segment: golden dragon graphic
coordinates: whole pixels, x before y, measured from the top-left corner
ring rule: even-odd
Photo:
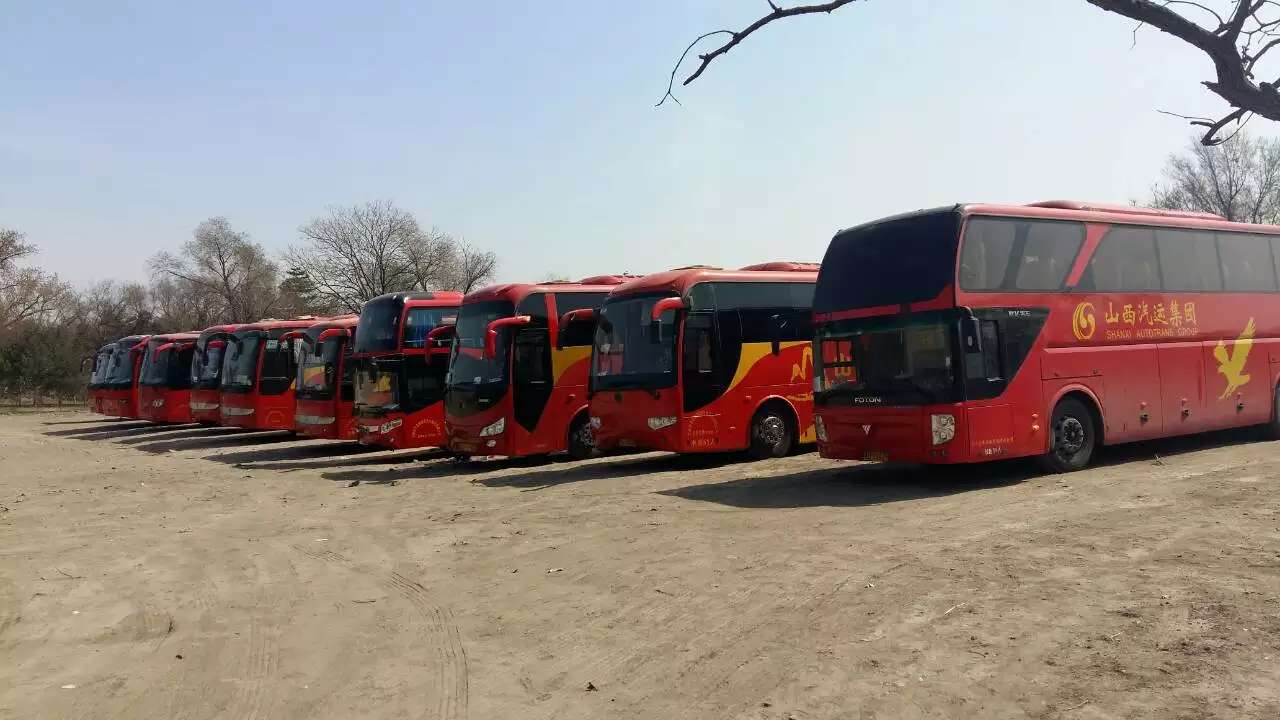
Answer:
[[[1245,365],[1253,345],[1253,340],[1256,330],[1254,319],[1250,318],[1245,328],[1233,345],[1229,353],[1223,340],[1218,341],[1212,352],[1219,365],[1217,371],[1224,376],[1227,382],[1226,388],[1218,399],[1225,399],[1233,392],[1249,382],[1251,378],[1250,374],[1244,372]]]

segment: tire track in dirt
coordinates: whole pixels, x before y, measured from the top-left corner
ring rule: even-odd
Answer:
[[[395,571],[386,574],[368,569],[333,551],[293,544],[293,549],[310,559],[339,567],[350,572],[370,577],[391,594],[399,597],[415,617],[427,655],[433,660],[429,673],[432,683],[431,693],[436,699],[433,708],[422,717],[437,720],[464,720],[468,717],[469,695],[469,673],[467,655],[451,610],[432,603],[428,590],[418,582]],[[406,632],[412,632],[414,628],[406,628]]]

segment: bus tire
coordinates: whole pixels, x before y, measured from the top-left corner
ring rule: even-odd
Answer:
[[[570,427],[567,446],[570,457],[575,460],[583,460],[588,459],[594,455],[596,451],[594,438],[587,413],[581,413],[575,418]]]
[[[1074,397],[1064,397],[1054,408],[1050,425],[1051,438],[1048,452],[1041,457],[1041,464],[1049,471],[1055,473],[1073,472],[1087,466],[1098,443],[1098,433],[1093,413],[1082,401]]]
[[[755,459],[778,458],[784,457],[790,453],[796,442],[795,424],[781,406],[770,403],[760,408],[752,418],[750,429],[749,455]]]

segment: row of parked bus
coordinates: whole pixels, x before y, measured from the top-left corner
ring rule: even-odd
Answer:
[[[396,293],[369,300],[358,316],[272,320],[187,333],[123,338],[98,352],[90,385],[90,406],[104,415],[282,430],[396,448],[443,447],[460,456],[522,456],[566,452],[577,457],[624,447],[695,453],[746,450],[758,457],[782,456],[813,440],[826,458],[954,464],[1037,455],[1056,472],[1084,467],[1100,445],[1252,425],[1280,434],[1280,227],[1234,223],[1206,214],[1052,201],[1027,205],[958,205],[877,220],[837,233],[819,265],[783,262],[726,270],[694,266],[640,277],[599,275],[573,283],[503,284],[470,293]]]

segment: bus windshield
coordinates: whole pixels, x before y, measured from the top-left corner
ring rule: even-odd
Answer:
[[[816,336],[818,366],[815,372],[814,389],[827,401],[843,398],[876,398],[875,402],[905,404],[951,400],[954,394],[953,341],[953,324],[935,317],[928,320],[888,325],[881,323],[859,327],[857,323],[837,323],[818,329]]]
[[[92,372],[90,378],[90,385],[96,385],[105,382],[107,375],[112,354],[111,347],[101,349],[94,357]]]
[[[132,385],[133,357],[128,344],[118,344],[113,351],[108,366],[104,382],[113,385]]]
[[[397,350],[401,315],[404,305],[403,298],[389,296],[374,299],[365,303],[362,309],[353,344],[353,350],[356,354],[390,352]]]
[[[959,212],[949,208],[895,217],[845,230],[834,237],[824,258],[814,297],[814,313],[821,314],[856,309],[891,306],[934,299],[954,282],[956,252],[959,229]]]
[[[237,336],[228,345],[224,353],[222,372],[224,388],[252,389],[256,380],[258,351],[262,341],[257,331]]]
[[[156,350],[165,343],[161,341],[150,341],[146,348],[140,372],[140,384],[150,386],[162,386],[166,383],[170,361],[171,352],[157,354]]]
[[[332,339],[319,343],[298,343],[299,353],[297,376],[297,396],[310,399],[331,399],[338,380],[338,368],[344,343],[342,339]]]
[[[453,350],[449,368],[448,381],[449,387],[505,386],[507,378],[508,350],[510,335],[510,329],[499,330],[496,351],[493,357],[485,357],[485,337],[488,326],[492,321],[513,315],[514,307],[510,301],[496,300],[466,304],[459,309]]]
[[[638,388],[665,388],[675,384],[676,354],[675,310],[662,313],[660,324],[653,323],[651,313],[655,303],[669,295],[663,294],[624,298],[607,301],[602,307],[597,325],[592,365],[592,388],[599,390]]]

